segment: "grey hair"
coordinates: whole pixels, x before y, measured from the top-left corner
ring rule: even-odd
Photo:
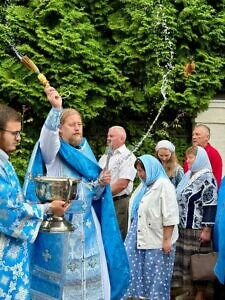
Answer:
[[[207,132],[210,138],[210,128],[206,125],[202,123],[200,123],[194,126],[196,127],[193,128],[204,128]]]
[[[109,128],[112,129],[117,129],[121,134],[121,136],[124,140],[125,142],[127,135],[125,129],[121,126],[113,126]]]

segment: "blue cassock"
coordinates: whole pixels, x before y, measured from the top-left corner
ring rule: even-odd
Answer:
[[[103,299],[100,285],[102,281],[101,274],[100,255],[96,239],[96,231],[91,210],[91,206],[93,206],[100,223],[110,282],[111,290],[111,299],[116,300],[121,298],[127,288],[129,280],[129,269],[128,260],[120,233],[115,213],[111,191],[109,186],[106,186],[101,196],[100,200],[94,200],[94,190],[91,186],[91,182],[95,181],[99,176],[101,169],[97,163],[93,159],[94,156],[86,140],[84,138],[87,149],[85,155],[61,139],[61,146],[59,152],[60,158],[66,168],[70,170],[71,176],[81,178],[82,182],[80,187],[78,187],[78,198],[72,204],[65,216],[68,219],[72,222],[75,228],[74,232],[68,233],[46,233],[40,232],[33,248],[32,275],[32,299],[67,299],[83,299],[98,300]],[[39,175],[44,174],[44,167],[39,147],[37,143],[33,152],[28,169],[24,187],[26,197],[36,202],[34,182],[30,178]],[[70,297],[70,289],[73,296]],[[74,289],[77,293],[74,297]],[[82,194],[85,195],[82,199]]]

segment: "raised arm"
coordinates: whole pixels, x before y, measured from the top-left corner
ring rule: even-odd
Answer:
[[[52,106],[52,108],[48,115],[46,120],[42,128],[40,136],[40,146],[44,160],[46,164],[49,164],[54,161],[55,158],[58,152],[60,145],[59,129],[61,113],[62,113],[62,99],[57,90],[52,87],[48,85],[45,87],[45,91],[48,100]]]

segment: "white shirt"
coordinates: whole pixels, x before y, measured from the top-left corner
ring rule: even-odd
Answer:
[[[111,157],[110,157],[108,170],[110,171],[111,175],[111,184],[112,184],[117,181],[115,180],[122,179],[128,179],[129,183],[127,187],[122,191],[116,195],[114,196],[128,195],[132,192],[133,188],[133,182],[135,178],[136,174],[136,170],[134,166],[136,159],[135,155],[125,146],[127,145],[122,145],[122,146],[116,149],[113,153]],[[107,154],[103,154],[99,161],[99,163],[100,167],[104,168],[106,164],[107,156]]]

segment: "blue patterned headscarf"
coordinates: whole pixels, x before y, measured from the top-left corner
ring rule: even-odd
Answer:
[[[131,220],[134,218],[139,206],[139,204],[142,198],[150,184],[151,184],[155,181],[160,178],[165,178],[169,179],[163,167],[159,161],[154,156],[150,155],[143,155],[137,158],[137,159],[141,161],[143,163],[146,175],[146,179],[144,182],[141,178],[142,186],[141,188],[135,197],[133,201],[133,203],[131,211]]]
[[[212,172],[212,169],[211,164],[209,160],[208,155],[204,148],[200,146],[197,146],[197,154],[193,164],[189,170],[187,171],[178,185],[176,191],[178,198],[180,197],[181,193],[183,190],[187,185],[190,179],[192,173],[195,173],[201,170],[206,169],[207,169]]]

